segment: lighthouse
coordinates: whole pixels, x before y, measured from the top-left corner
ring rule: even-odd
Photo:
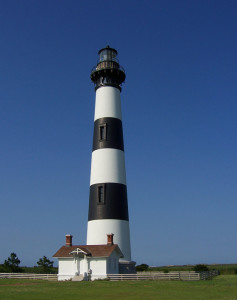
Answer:
[[[114,243],[118,245],[124,256],[123,260],[120,260],[120,269],[124,269],[125,264],[128,272],[132,272],[135,263],[131,261],[130,235],[127,193],[125,162],[123,134],[120,93],[122,84],[126,77],[125,72],[119,63],[116,50],[108,46],[98,51],[99,58],[97,65],[93,69],[91,73],[91,79],[95,86],[96,95],[95,100],[94,129],[91,165],[90,188],[89,206],[87,236],[87,245],[97,245],[106,244],[107,238],[107,234],[113,234]]]

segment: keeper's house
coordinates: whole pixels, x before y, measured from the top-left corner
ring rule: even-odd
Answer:
[[[119,274],[119,259],[124,257],[118,245],[113,243],[113,234],[107,234],[107,244],[101,245],[72,245],[72,235],[66,235],[66,245],[62,246],[52,257],[58,258],[58,280],[71,280],[75,281],[88,280],[101,279],[106,278],[107,274]]]

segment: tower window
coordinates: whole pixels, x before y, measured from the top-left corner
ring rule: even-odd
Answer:
[[[101,124],[99,127],[99,140],[102,141],[107,139],[107,124]]]
[[[97,203],[100,204],[104,204],[105,202],[105,187],[104,185],[100,185],[99,187],[98,185],[97,196]]]

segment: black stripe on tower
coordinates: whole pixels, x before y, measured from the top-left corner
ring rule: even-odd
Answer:
[[[88,221],[100,219],[110,219],[129,220],[128,212],[127,195],[127,189],[126,185],[122,184],[114,183],[104,183],[102,184],[95,184],[90,186],[90,193],[89,208]]]
[[[96,80],[95,81],[92,77],[92,81],[96,82],[95,83],[95,92],[99,87],[109,86],[117,88],[121,91],[122,90],[120,85],[121,83],[121,81],[120,76],[113,76],[110,74],[107,73],[112,70],[106,70],[106,73],[108,74],[103,74],[105,75],[100,77]]]
[[[116,118],[106,117],[107,118],[103,118],[97,119],[94,123],[94,130],[93,143],[93,147],[92,151],[93,151],[104,148],[111,148],[118,149],[124,151],[123,133],[122,124],[121,120]]]

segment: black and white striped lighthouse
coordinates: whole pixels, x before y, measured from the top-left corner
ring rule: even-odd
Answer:
[[[88,245],[107,244],[107,234],[114,233],[114,243],[118,244],[124,255],[124,261],[131,261],[130,237],[126,177],[122,121],[121,108],[121,102],[120,98],[121,86],[125,79],[125,73],[123,69],[119,64],[116,50],[108,46],[99,51],[99,60],[96,66],[91,73],[91,79],[95,85],[96,96],[95,105],[93,144],[91,166],[90,188],[89,211],[88,218],[87,241]]]

